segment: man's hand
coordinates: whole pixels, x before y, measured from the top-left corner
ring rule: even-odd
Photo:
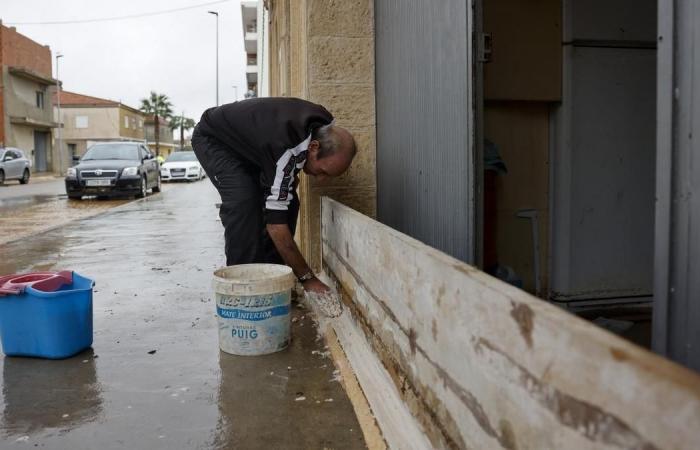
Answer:
[[[304,290],[308,292],[315,292],[321,294],[329,293],[330,291],[329,287],[322,282],[318,279],[314,277],[314,278],[308,280],[303,283]]]

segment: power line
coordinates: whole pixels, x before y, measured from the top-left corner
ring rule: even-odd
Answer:
[[[76,24],[93,23],[124,20],[140,18],[166,14],[193,9],[227,2],[231,0],[219,0],[215,1],[177,8],[144,13],[102,18],[73,20],[36,22],[13,22],[6,23],[4,24],[14,26],[43,25],[57,25]]]

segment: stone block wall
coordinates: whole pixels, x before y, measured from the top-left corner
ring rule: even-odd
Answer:
[[[349,129],[355,137],[359,151],[349,171],[341,177],[319,184],[309,177],[302,177],[299,189],[302,206],[299,221],[297,240],[310,265],[316,270],[321,269],[320,222],[320,197],[326,195],[372,217],[376,216],[376,144],[374,80],[374,31],[373,0],[274,0],[267,3],[270,10],[270,91],[272,96],[292,96],[306,99],[323,105],[334,115],[337,124]]]

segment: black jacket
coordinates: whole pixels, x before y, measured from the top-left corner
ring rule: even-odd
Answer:
[[[224,105],[206,110],[200,120],[196,130],[203,136],[212,137],[229,147],[232,153],[261,171],[261,184],[265,190],[266,200],[266,223],[287,223],[287,211],[294,194],[294,188],[298,174],[306,162],[307,149],[310,142],[312,129],[332,123],[334,117],[322,106],[296,98],[255,98]]]

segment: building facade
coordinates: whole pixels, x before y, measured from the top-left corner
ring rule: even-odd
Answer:
[[[63,125],[63,141],[69,156],[79,156],[85,153],[86,149],[95,142],[106,141],[145,141],[145,116],[138,110],[120,102],[61,90],[60,94],[61,114],[60,121]]]
[[[301,97],[324,105],[356,136],[359,152],[348,174],[321,185],[306,177],[301,181],[300,246],[314,269],[329,268],[342,287],[352,316],[389,373],[406,404],[427,430],[435,448],[572,448],[662,446],[677,437],[697,448],[697,435],[688,421],[698,421],[698,394],[684,389],[697,374],[638,347],[643,346],[696,372],[700,370],[700,222],[700,121],[694,111],[700,104],[700,10],[692,0],[521,1],[322,0],[269,0],[270,95]],[[679,414],[676,402],[601,406],[601,399],[627,397],[638,377],[637,368],[658,378],[638,391],[673,385],[693,405]],[[601,414],[625,426],[603,436],[584,433],[585,445],[574,445],[570,435],[601,424],[577,419]],[[436,259],[460,272],[447,275],[414,253],[421,245],[406,235],[442,252]],[[541,417],[558,419],[552,427],[542,425],[533,406],[514,413],[507,408],[527,398],[547,407]],[[487,254],[503,271],[485,277]],[[321,212],[322,195],[378,220],[363,218],[327,199]],[[446,318],[454,319],[444,341],[439,323]],[[673,419],[653,433],[649,428],[663,416]],[[453,337],[461,332],[472,337],[457,346]],[[624,337],[625,341],[591,326],[591,322]],[[507,168],[493,177],[486,172],[493,165]],[[353,221],[363,226],[342,232]],[[459,358],[459,347],[474,352]],[[518,393],[499,396],[515,385]],[[321,215],[327,233],[320,237]],[[639,316],[614,316],[623,310]],[[533,336],[550,325],[551,332]],[[480,356],[488,362],[477,369]],[[448,297],[454,304],[442,310]],[[607,365],[612,369],[590,374]],[[440,364],[429,362],[437,354]]]
[[[270,95],[301,97],[324,105],[357,137],[359,152],[350,172],[321,186],[306,177],[300,184],[302,207],[299,230],[301,248],[315,269],[320,269],[320,196],[330,197],[450,255],[484,270],[485,248],[495,249],[496,262],[518,274],[511,281],[529,292],[572,311],[592,306],[653,305],[653,336],[642,344],[700,371],[700,302],[700,286],[692,275],[699,264],[700,169],[696,158],[700,125],[691,111],[698,105],[697,11],[688,0],[615,1],[616,8],[575,0],[539,2],[537,9],[516,1],[466,3],[452,0],[436,5],[418,1],[370,1],[273,0],[265,3],[269,10]],[[494,195],[485,194],[485,139],[493,143],[509,171],[493,182]],[[495,221],[484,217],[491,210]]]
[[[53,119],[53,106],[51,93],[57,81],[52,78],[52,61],[50,48],[35,42],[17,32],[14,27],[6,27],[0,24],[0,145],[20,148],[32,159],[33,170],[39,172],[62,170],[62,158],[52,144],[51,130],[58,125]]]
[[[260,10],[261,12],[265,8],[259,8],[259,1],[241,1],[241,19],[243,23],[243,43],[246,54],[246,84],[245,97],[258,97],[260,93],[258,84],[260,72],[260,67],[259,52],[262,42],[258,31]]]

